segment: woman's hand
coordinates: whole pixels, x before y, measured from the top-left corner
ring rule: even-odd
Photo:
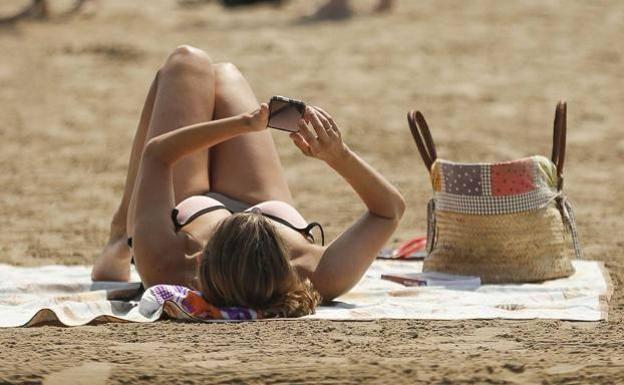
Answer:
[[[299,131],[290,135],[294,143],[301,151],[304,155],[322,160],[326,162],[330,165],[335,164],[348,156],[350,150],[342,140],[341,134],[339,128],[330,115],[319,107],[313,107],[307,106],[302,119],[298,122]],[[309,126],[314,130],[312,131]]]
[[[259,108],[255,111],[251,113],[244,115],[244,121],[247,128],[251,131],[261,131],[267,128],[269,115],[269,108],[266,103],[262,103]]]

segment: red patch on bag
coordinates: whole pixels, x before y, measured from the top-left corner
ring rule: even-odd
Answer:
[[[527,160],[505,163],[495,164],[491,166],[491,190],[492,196],[502,196],[523,194],[531,191],[535,188],[534,177],[534,166],[532,160],[528,159]]]

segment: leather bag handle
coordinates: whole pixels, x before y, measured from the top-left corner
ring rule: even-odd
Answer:
[[[429,172],[431,171],[431,167],[437,158],[437,154],[433,140],[427,123],[424,117],[420,111],[410,110],[407,115],[407,118],[410,130],[423,161]]]
[[[567,129],[567,103],[564,101],[560,101],[556,107],[553,132],[553,143],[551,160],[556,166],[560,187],[561,189],[563,178],[563,171],[565,160]]]

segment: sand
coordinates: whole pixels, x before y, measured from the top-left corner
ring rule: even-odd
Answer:
[[[132,135],[150,80],[171,49],[185,42],[206,49],[215,61],[232,61],[249,77],[261,101],[276,93],[299,98],[326,107],[342,126],[347,143],[400,187],[410,206],[394,240],[403,240],[425,232],[425,206],[430,194],[427,177],[408,132],[404,114],[409,108],[419,107],[428,118],[442,158],[471,161],[505,160],[538,153],[549,154],[555,102],[561,97],[569,101],[569,131],[566,189],[574,205],[587,259],[606,261],[616,288],[608,322],[578,323],[555,321],[472,321],[284,322],[202,325],[166,321],[148,325],[108,324],[75,328],[43,327],[0,331],[0,384],[119,383],[429,383],[556,384],[624,382],[624,295],[623,227],[624,95],[623,69],[624,4],[618,1],[578,2],[556,1],[400,1],[395,14],[376,17],[365,13],[370,1],[357,1],[362,16],[343,23],[299,26],[292,22],[311,5],[297,0],[280,10],[265,6],[228,13],[213,3],[158,0],[148,2],[102,1],[95,15],[45,22],[24,22],[13,28],[0,28],[0,218],[0,262],[24,265],[92,263],[107,237],[109,221],[122,191]],[[349,188],[322,163],[302,157],[284,134],[274,134],[298,206],[304,215],[324,223],[331,237],[345,227],[363,208]]]

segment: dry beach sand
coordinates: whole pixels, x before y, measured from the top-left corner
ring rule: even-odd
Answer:
[[[576,323],[556,321],[482,321],[274,322],[202,325],[166,321],[148,325],[112,324],[74,328],[47,327],[0,330],[0,384],[122,383],[370,383],[615,384],[624,382],[624,296],[620,286],[624,280],[624,172],[624,78],[624,3],[617,1],[400,1],[395,14],[376,17],[367,14],[340,24],[296,25],[293,21],[313,2],[293,1],[282,10],[264,6],[229,13],[213,3],[166,0],[135,1],[105,0],[92,16],[46,22],[24,22],[13,28],[0,28],[0,187],[0,262],[24,265],[57,263],[90,264],[106,240],[109,221],[122,189],[132,136],[149,81],[170,50],[184,42],[206,49],[216,61],[233,61],[249,77],[261,101],[280,93],[325,106],[342,125],[348,143],[401,188],[410,207],[395,237],[401,241],[425,231],[425,205],[431,193],[427,178],[407,129],[404,113],[413,106],[422,109],[429,120],[441,156],[458,160],[504,160],[538,153],[549,154],[554,106],[559,97],[569,100],[569,132],[566,189],[574,205],[587,258],[605,261],[615,286],[608,323]],[[298,206],[304,215],[324,223],[330,235],[335,235],[363,209],[348,187],[319,162],[303,158],[285,136],[276,131],[275,136]],[[372,1],[356,2],[364,13]],[[0,10],[12,8],[17,2],[2,2]]]

